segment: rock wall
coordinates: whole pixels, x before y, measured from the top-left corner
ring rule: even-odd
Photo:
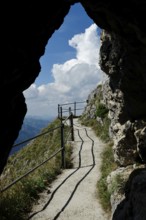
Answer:
[[[146,123],[144,114],[143,109],[139,108],[139,102],[142,97],[145,93],[142,96],[141,90],[141,86],[138,87],[137,85],[133,86],[133,84],[136,84],[135,73],[135,67],[133,66],[133,76],[131,79],[132,71],[132,67],[129,71],[129,63],[132,63],[131,58],[131,51],[126,48],[125,42],[118,37],[118,39],[115,35],[111,35],[104,30],[101,37],[102,41],[102,44],[100,52],[100,65],[103,71],[109,76],[109,80],[104,84],[104,90],[103,88],[104,96],[104,100],[109,110],[109,116],[112,122],[111,125],[111,130],[112,136],[114,140],[114,145],[115,159],[118,164],[122,166],[126,166],[132,164],[137,161],[145,162],[146,155],[145,134],[145,129]],[[144,86],[144,79],[138,79],[137,75],[138,83]],[[134,95],[137,90],[137,96]],[[128,104],[130,101],[130,107]]]
[[[102,85],[99,84],[95,89],[92,90],[94,91],[90,91],[92,92],[88,95],[87,100],[87,105],[86,105],[84,110],[82,114],[82,118],[85,120],[88,119],[86,120],[91,119],[97,119],[96,112],[98,103],[101,102],[102,104],[103,98]]]
[[[25,99],[22,92],[27,89],[35,80],[41,69],[39,59],[44,54],[46,45],[49,39],[53,35],[54,31],[58,29],[63,22],[65,17],[69,11],[70,7],[70,3],[62,0],[50,2],[44,1],[31,2],[26,0],[19,2],[15,0],[13,1],[2,2],[1,11],[1,73],[0,92],[1,108],[0,139],[0,174],[1,174],[7,161],[8,156],[22,126],[25,115],[27,111],[27,107],[25,103]]]
[[[146,218],[146,213],[145,209],[146,205],[146,169],[142,168],[141,169],[137,169],[133,171],[130,175],[125,187],[125,197],[118,205],[113,215],[113,220],[124,220],[122,219],[129,220],[145,220]]]
[[[146,213],[144,209],[146,204],[145,195],[146,179],[145,174],[146,150],[146,121],[143,109],[139,108],[140,102],[145,93],[142,94],[142,88],[144,85],[144,78],[137,75],[137,84],[135,76],[136,69],[134,65],[129,69],[129,67],[134,61],[132,59],[132,51],[128,48],[123,40],[114,34],[111,34],[104,30],[101,36],[102,44],[100,51],[100,64],[101,68],[108,76],[108,80],[103,85],[103,100],[109,110],[109,114],[108,115],[111,121],[110,128],[110,135],[114,142],[113,150],[114,154],[114,159],[118,166],[117,170],[113,171],[109,176],[108,181],[108,185],[111,185],[113,180],[113,176],[119,176],[127,183],[122,194],[120,192],[113,192],[111,196],[111,201],[113,220],[120,220],[124,219],[128,220],[133,219],[146,219]],[[138,67],[136,72],[139,72]],[[141,205],[140,204],[140,200],[142,200]],[[138,197],[139,194],[140,199]]]

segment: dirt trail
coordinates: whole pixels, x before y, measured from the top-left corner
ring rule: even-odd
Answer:
[[[31,215],[29,219],[34,220],[90,220],[107,220],[109,219],[106,213],[102,209],[98,199],[96,186],[97,182],[100,177],[101,154],[104,149],[105,145],[98,139],[91,128],[85,127],[80,124],[77,119],[74,119],[74,124],[75,140],[73,146],[73,161],[74,167],[71,169],[64,170],[52,184],[50,189],[51,193],[47,193],[48,189],[46,192],[42,193],[37,205],[34,206]]]

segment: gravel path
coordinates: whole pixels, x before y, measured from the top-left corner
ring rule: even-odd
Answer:
[[[77,119],[74,119],[74,126],[75,140],[73,144],[73,161],[74,167],[71,169],[67,169],[62,172],[47,191],[42,193],[37,205],[33,207],[32,213],[29,219],[34,220],[91,220],[107,220],[109,219],[106,213],[102,209],[98,199],[97,191],[96,186],[97,182],[100,177],[101,154],[104,149],[105,145],[96,137],[92,129],[87,127],[81,126]],[[46,192],[51,191],[48,193]]]

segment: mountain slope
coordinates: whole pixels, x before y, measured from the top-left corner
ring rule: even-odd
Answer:
[[[49,118],[51,119],[43,119],[36,117],[29,116],[25,118],[24,121],[23,125],[19,133],[19,135],[14,144],[18,144],[22,142],[31,138],[32,138],[40,133],[42,129],[46,127],[53,119]],[[23,146],[27,145],[30,142],[25,142],[27,143],[20,144],[20,145],[15,147],[11,150],[10,155],[11,155],[16,152],[20,150]]]
[[[7,190],[1,193],[0,206],[0,220],[26,220],[26,215],[30,210],[31,206],[39,196],[40,192],[46,188],[56,177],[56,176],[62,172],[61,166],[62,164],[60,148],[61,148],[61,137],[60,120],[56,119],[47,126],[47,127],[43,129],[40,136],[35,139],[28,145],[9,157],[7,164],[3,173],[0,177],[0,183],[1,181],[0,191],[10,184],[15,180],[26,174],[29,174],[16,183]],[[71,165],[71,160],[70,158],[72,149],[70,144],[66,144],[66,166],[68,169]],[[69,131],[67,126],[65,126],[64,137],[66,139]],[[59,153],[54,157],[51,156],[57,152]],[[34,170],[35,167],[39,168]],[[33,170],[33,172],[29,171]],[[51,160],[48,159],[51,158]]]

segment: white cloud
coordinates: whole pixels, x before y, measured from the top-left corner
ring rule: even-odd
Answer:
[[[75,48],[76,52],[76,58],[69,60],[62,64],[54,64],[52,68],[52,75],[54,79],[54,82],[42,85],[38,87],[34,84],[30,86],[30,88],[23,92],[26,98],[26,102],[28,107],[28,114],[34,115],[38,115],[42,117],[45,116],[50,116],[57,117],[57,108],[58,104],[66,103],[67,102],[82,101],[86,100],[90,92],[96,87],[98,83],[102,81],[105,75],[100,69],[98,62],[99,62],[99,58],[100,38],[97,33],[97,25],[93,24],[82,33],[76,35],[68,42],[71,47]]]
[[[76,56],[78,61],[83,62],[90,64],[95,65],[99,67],[98,63],[99,57],[99,50],[100,40],[98,36],[97,38],[97,26],[94,24],[85,30],[85,33],[83,33],[76,35],[70,40],[69,41],[69,45],[73,47],[77,50],[77,54]]]

